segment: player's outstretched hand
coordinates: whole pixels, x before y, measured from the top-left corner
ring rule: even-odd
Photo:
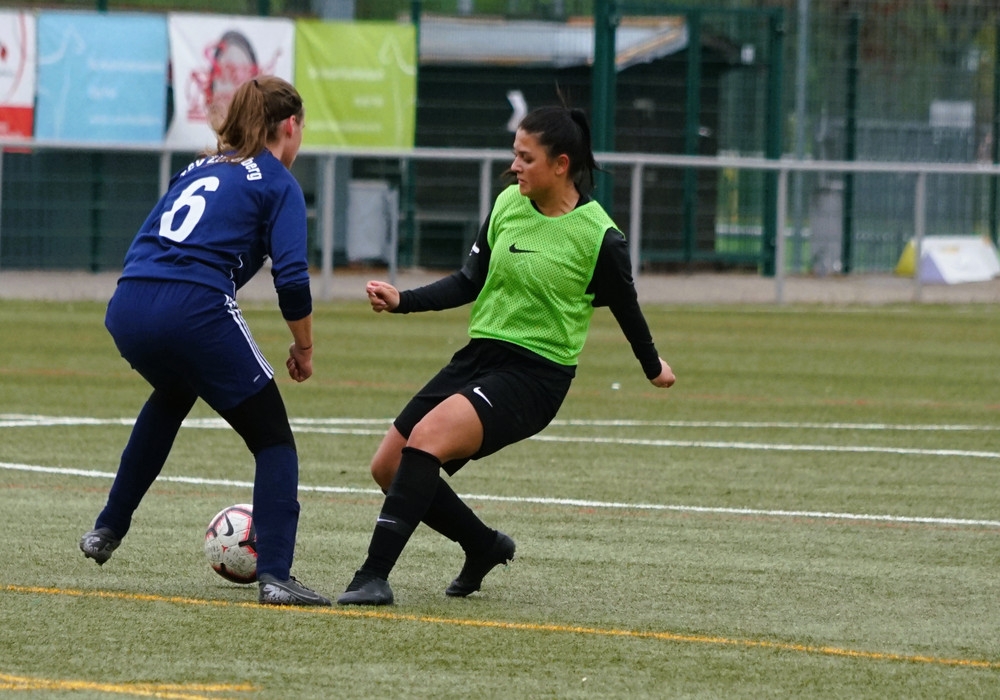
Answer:
[[[400,299],[399,291],[393,285],[379,281],[369,281],[366,285],[366,292],[374,312],[391,311],[398,307]]]
[[[297,382],[302,382],[309,378],[313,373],[312,362],[312,347],[302,350],[293,342],[289,348],[289,356],[286,361],[286,365],[290,377]]]
[[[675,383],[676,378],[670,366],[660,357],[661,369],[660,375],[650,380],[654,386],[662,388],[669,388]]]

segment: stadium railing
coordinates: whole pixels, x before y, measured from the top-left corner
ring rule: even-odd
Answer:
[[[643,244],[643,173],[648,168],[731,170],[772,173],[776,176],[775,201],[777,223],[774,229],[783,233],[774,239],[774,259],[783,263],[773,266],[776,301],[782,300],[782,288],[787,271],[785,246],[789,235],[789,176],[794,173],[851,174],[884,174],[896,177],[913,176],[912,221],[901,226],[909,231],[918,261],[923,240],[927,233],[927,177],[935,175],[986,178],[990,195],[991,223],[990,237],[996,242],[996,188],[1000,178],[1000,165],[985,163],[958,164],[954,163],[823,161],[727,156],[691,156],[641,153],[597,153],[597,160],[602,165],[628,169],[630,173],[628,230],[631,260],[636,276],[641,273],[640,256]],[[320,298],[328,297],[333,271],[335,161],[339,158],[395,159],[401,163],[431,161],[465,162],[479,165],[478,202],[478,221],[488,217],[494,194],[494,168],[511,160],[507,150],[417,148],[409,149],[338,149],[303,147],[299,155],[315,158],[320,163],[315,206],[320,247]],[[160,191],[165,191],[172,173],[172,155],[189,153],[190,149],[155,145],[0,139],[0,209],[4,205],[2,152],[9,150],[32,151],[116,152],[158,154],[160,166],[158,175]],[[393,229],[388,248],[389,277],[394,280],[398,269],[398,232]],[[916,296],[919,296],[920,275],[915,275]]]

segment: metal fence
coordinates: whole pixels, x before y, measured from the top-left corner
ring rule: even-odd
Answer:
[[[845,255],[868,262],[850,267],[856,272],[892,270],[908,242],[926,235],[985,234],[991,214],[989,194],[1000,176],[997,166],[970,164],[774,160],[758,158],[598,153],[599,161],[627,185],[627,209],[615,217],[628,236],[635,274],[662,269],[662,251],[651,248],[643,233],[650,228],[647,183],[668,172],[698,171],[722,181],[776,174],[777,238],[768,244],[764,227],[748,223],[732,226],[720,212],[714,245],[720,260],[739,260],[763,270],[772,254],[776,278],[797,270],[795,255],[807,257],[811,271],[822,275],[844,269]],[[327,280],[337,264],[387,265],[393,274],[398,267],[458,267],[502,185],[499,176],[509,163],[509,152],[497,150],[419,149],[394,151],[304,149],[294,167],[308,197],[313,261]],[[179,154],[164,149],[73,143],[34,143],[29,151],[4,151],[0,166],[0,268],[51,268],[118,269],[131,238],[177,166]],[[457,225],[447,240],[429,241],[398,192],[407,187],[403,179],[352,179],[348,200],[338,203],[338,160],[347,159],[366,172],[394,173],[404,179],[411,163],[460,163],[469,174],[450,214]],[[818,189],[811,201],[813,226],[799,231],[790,224],[789,181],[798,172],[829,183],[849,173],[873,182],[890,179],[905,194],[892,218],[856,217],[851,240],[841,226],[843,202],[835,188]],[[32,165],[38,159],[68,159],[79,168],[75,177],[59,182],[30,180]],[[947,207],[938,206],[938,199],[968,199],[972,230]],[[87,176],[96,164],[115,176],[97,181]],[[137,191],[148,195],[139,207]],[[725,190],[719,207],[729,206]],[[351,209],[366,212],[352,218]]]
[[[620,80],[618,117],[621,154],[601,155],[614,183],[613,214],[642,244],[638,260],[643,270],[697,265],[757,267],[775,253],[775,170],[749,165],[770,151],[769,137],[779,136],[778,151],[800,161],[857,162],[854,169],[821,166],[792,169],[788,187],[786,269],[793,272],[884,271],[891,269],[913,232],[914,178],[922,163],[1000,163],[999,0],[910,1],[906,0],[688,0],[679,4],[643,0],[612,0],[611,9],[623,15],[682,15],[701,37],[701,70],[718,80],[705,79],[694,106],[683,55],[671,69]],[[507,161],[507,152],[482,160],[511,139],[505,129],[486,131],[468,118],[460,126],[437,117],[418,120],[418,150],[405,154],[357,153],[334,162],[324,153],[304,153],[294,167],[311,207],[316,264],[321,264],[320,215],[327,210],[332,221],[331,264],[352,264],[348,187],[340,186],[328,201],[322,194],[327,180],[361,182],[353,199],[396,193],[398,200],[385,217],[398,231],[399,264],[448,267],[461,256],[483,217],[484,190],[494,194]],[[3,153],[0,266],[114,269],[168,174],[184,165],[189,155],[107,145],[30,144],[31,151]],[[110,10],[135,8],[303,16],[349,6],[357,19],[399,19],[431,13],[462,16],[493,15],[561,21],[595,12],[592,0],[376,0],[334,3],[319,0],[176,2],[104,3]],[[937,233],[997,236],[997,192],[995,178],[969,175],[989,171],[970,164],[968,172],[926,170],[926,225]],[[426,70],[418,109],[455,113],[454,104],[432,101],[434,77]],[[669,157],[720,154],[705,167]],[[456,94],[453,75],[441,73],[442,94]],[[92,10],[94,0],[64,1],[59,6]],[[774,17],[780,17],[781,42],[774,42]],[[12,6],[52,7],[54,3],[14,2]],[[780,67],[780,90],[774,91],[771,76]],[[630,154],[645,144],[658,155]],[[652,92],[668,96],[653,110]],[[867,164],[880,162],[889,168],[869,170]]]

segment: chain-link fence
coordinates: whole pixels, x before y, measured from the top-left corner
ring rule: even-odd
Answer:
[[[998,67],[996,49],[1000,4],[994,0],[962,0],[917,2],[897,0],[786,1],[789,37],[784,112],[789,118],[784,151],[805,158],[839,160],[923,162],[997,162],[993,144],[993,122],[996,117],[995,79]],[[859,175],[845,178],[802,177],[793,205],[792,222],[799,237],[823,202],[832,203],[841,213],[840,233],[849,238],[852,254],[842,267],[859,271],[884,269],[894,263],[912,233],[906,223],[912,210],[912,178]],[[988,179],[976,182],[934,175],[928,179],[928,223],[938,234],[996,235],[996,199]],[[793,262],[808,268],[812,261],[807,253]]]
[[[620,64],[617,72],[614,150],[697,155],[773,156],[781,154],[821,160],[969,162],[998,162],[996,136],[999,0],[689,0],[682,4],[635,0],[617,0],[608,10],[619,25],[619,51],[625,43],[625,28],[652,18],[677,20],[671,48]],[[8,154],[4,170],[5,264],[17,264],[17,245],[31,250],[21,265],[68,264],[67,251],[80,249],[96,267],[114,265],[120,244],[155,194],[158,172],[144,170],[148,159],[111,153],[56,158],[41,154]],[[774,222],[774,182],[768,172],[730,168],[717,170],[649,169],[643,172],[644,265],[687,264],[759,266],[766,259]],[[794,271],[882,271],[892,268],[912,233],[913,177],[878,174],[809,173],[793,176],[788,210],[789,265]],[[512,88],[531,106],[555,100],[557,86],[575,105],[591,110],[591,56],[570,67],[450,61],[422,62],[418,99],[417,146],[509,149]],[[336,16],[429,23],[442,16],[548,21],[551,32],[593,17],[594,3],[582,0],[232,0],[203,2],[69,0],[64,2],[8,3],[15,7],[206,12],[297,17]],[[472,165],[423,164],[411,173],[385,163],[359,159],[351,164],[350,178],[383,180],[402,191],[403,261],[422,259],[445,265],[461,252],[478,223],[479,171]],[[997,235],[996,182],[931,175],[927,181],[929,233]],[[611,203],[619,223],[631,219],[629,170],[608,167],[615,184]],[[68,242],[46,243],[46,231],[68,219],[90,234]],[[490,35],[493,45],[515,47],[514,38]],[[837,255],[829,256],[830,240],[842,242]],[[823,238],[824,259],[817,254],[819,235]],[[494,184],[506,164],[496,163]]]

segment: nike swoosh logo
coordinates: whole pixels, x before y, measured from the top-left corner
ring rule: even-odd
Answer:
[[[492,403],[487,397],[484,393],[481,388],[477,386],[473,389],[473,393],[477,394],[479,396],[491,407],[493,407]]]
[[[225,521],[228,528],[227,532],[222,533],[222,536],[227,537],[233,535],[235,531],[234,527],[227,514],[225,517]]]
[[[509,248],[509,253],[534,253],[538,251],[517,248],[516,245],[512,243]]]
[[[377,524],[380,523],[397,524],[395,520],[379,517],[378,517],[376,521]]]

